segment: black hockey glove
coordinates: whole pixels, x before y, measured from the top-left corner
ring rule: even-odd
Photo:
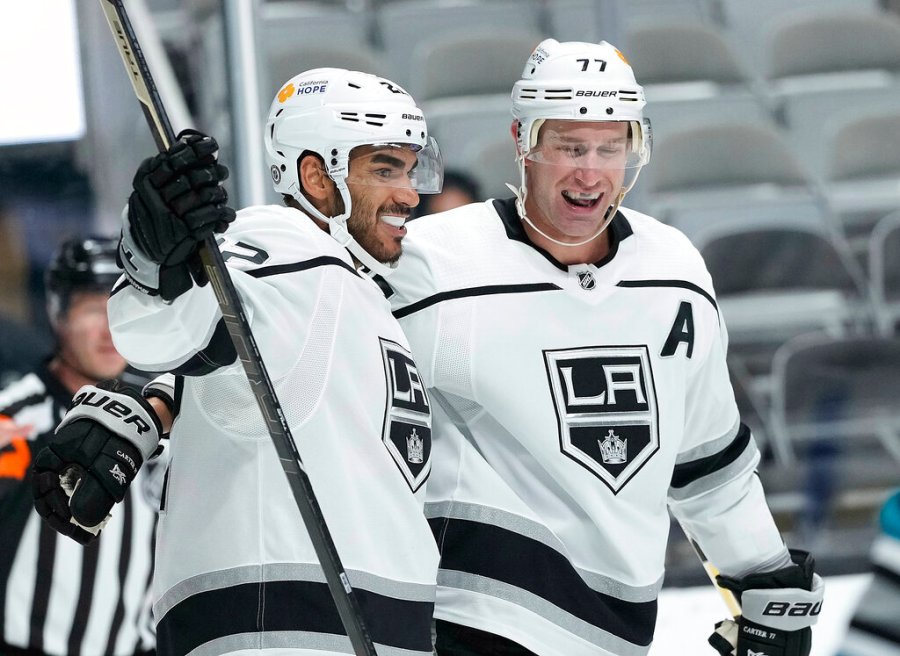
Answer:
[[[72,407],[63,419],[49,443],[35,458],[33,468],[33,492],[35,508],[51,527],[83,544],[87,544],[97,537],[108,520],[112,506],[123,499],[129,486],[146,458],[155,451],[161,434],[161,425],[152,407],[134,391],[113,381],[107,381],[96,386],[86,385],[75,394]]]
[[[196,256],[201,243],[215,232],[223,232],[235,217],[235,211],[227,205],[227,193],[222,183],[228,176],[228,169],[216,161],[218,146],[213,138],[192,130],[181,132],[177,141],[166,151],[143,161],[133,180],[133,191],[129,199],[119,251],[121,263],[132,283],[143,291],[170,301],[192,287],[192,277],[201,285],[207,281]]]
[[[733,592],[741,604],[743,614],[734,621],[726,620],[716,625],[716,631],[709,637],[709,642],[722,656],[744,656],[763,653],[767,656],[808,656],[811,648],[811,626],[816,623],[822,605],[824,586],[822,579],[813,571],[815,559],[804,551],[791,550],[793,565],[773,572],[751,574],[740,579],[720,575],[716,578],[720,586]]]

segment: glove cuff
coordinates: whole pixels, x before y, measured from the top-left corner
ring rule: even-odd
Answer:
[[[788,631],[795,631],[812,626],[817,622],[821,609],[824,593],[824,582],[817,574],[813,574],[811,591],[798,588],[758,589],[746,590],[742,596],[742,614],[749,620],[758,624]]]
[[[123,211],[121,219],[122,223],[122,229],[118,249],[119,260],[127,278],[136,289],[148,295],[155,296],[159,294],[160,280],[160,265],[147,257],[137,243],[132,233],[130,217],[132,200]]]
[[[742,610],[742,615],[748,620],[757,624],[787,631],[796,631],[816,624],[820,612],[824,594],[824,581],[813,571],[814,559],[808,552],[791,549],[790,554],[793,565],[769,572],[755,572],[739,579],[720,575],[717,579],[719,585],[737,594]]]
[[[146,401],[135,394],[107,390],[93,385],[87,385],[80,388],[73,399],[72,407],[57,428],[56,432],[66,425],[83,418],[90,418],[134,445],[145,462],[155,450],[159,442],[162,431],[161,423],[152,408]]]

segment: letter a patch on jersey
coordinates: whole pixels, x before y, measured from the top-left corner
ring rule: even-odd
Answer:
[[[415,492],[426,480],[430,472],[431,436],[431,416],[428,398],[414,361],[409,351],[393,341],[380,338],[383,359],[385,368],[387,396],[386,409],[382,438],[385,445],[410,487]]]
[[[616,494],[659,449],[658,412],[649,354],[647,346],[628,346],[598,347],[543,351],[558,422],[560,442],[562,452],[595,474]]]

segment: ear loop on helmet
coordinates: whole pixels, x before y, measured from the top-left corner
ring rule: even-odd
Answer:
[[[604,232],[613,219],[625,196],[635,183],[643,165],[639,167],[630,185],[619,193],[615,202],[609,207],[599,228],[591,237],[577,243],[563,242],[549,236],[539,228],[535,224],[527,215],[525,207],[525,202],[527,198],[527,186],[524,160],[536,139],[536,135],[545,119],[536,119],[532,125],[527,141],[523,146],[521,139],[517,139],[518,151],[516,160],[520,175],[520,187],[517,188],[511,184],[506,185],[516,197],[516,207],[521,219],[534,229],[540,235],[551,242],[564,247],[576,247],[584,245],[594,240]],[[632,140],[634,150],[640,150],[643,146],[643,133],[639,123],[631,120],[632,130],[638,137]],[[522,124],[520,120],[518,129],[521,130]]]

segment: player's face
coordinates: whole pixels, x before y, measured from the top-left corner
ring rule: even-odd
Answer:
[[[124,370],[126,363],[113,345],[108,323],[107,312],[108,293],[102,292],[76,292],[71,297],[69,307],[60,319],[57,329],[60,351],[59,356],[68,366],[87,378],[98,381],[116,377]]]
[[[380,262],[395,263],[402,253],[402,240],[406,233],[405,222],[409,217],[412,208],[418,204],[419,196],[412,186],[409,177],[417,163],[417,155],[406,148],[385,147],[381,148],[372,146],[355,149],[351,158],[347,182],[351,198],[351,213],[347,223],[348,230],[362,248]]]
[[[533,153],[526,160],[527,188],[526,210],[530,218],[544,232],[555,239],[565,242],[578,242],[595,234],[603,222],[610,206],[615,203],[623,187],[629,147],[628,123],[624,122],[602,122],[547,120],[541,127],[537,144]]]

